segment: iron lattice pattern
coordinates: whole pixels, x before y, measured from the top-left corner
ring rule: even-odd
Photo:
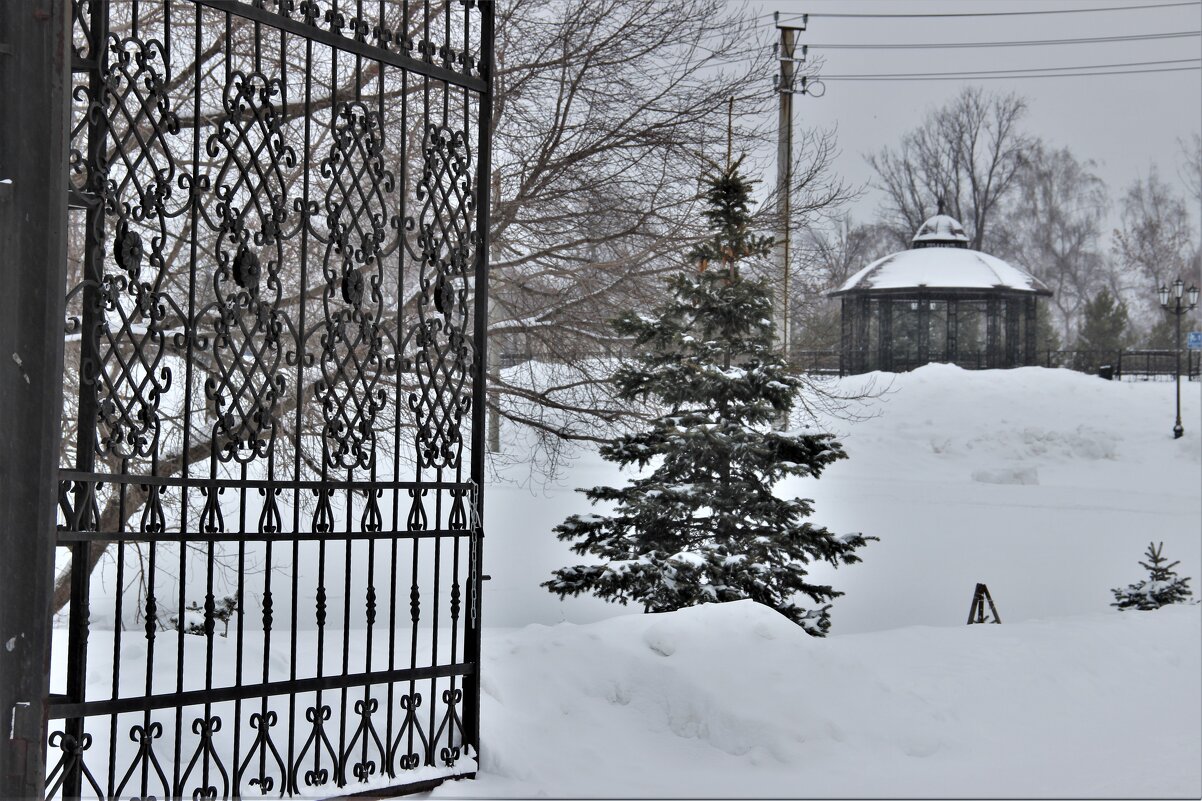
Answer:
[[[482,309],[484,293],[487,139],[477,122],[487,116],[492,7],[469,0],[241,0],[73,0],[74,30],[69,287],[59,527],[60,579],[51,710],[48,796],[118,798],[326,795],[378,787],[415,787],[474,771],[478,655],[480,426]]]

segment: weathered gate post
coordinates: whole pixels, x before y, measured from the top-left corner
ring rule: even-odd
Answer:
[[[45,780],[46,705],[53,569],[63,363],[63,318],[66,258],[67,172],[67,133],[70,63],[70,5],[60,0],[0,2],[0,449],[0,796],[41,799]]]

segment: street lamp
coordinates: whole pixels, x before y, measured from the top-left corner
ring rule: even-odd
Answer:
[[[1159,290],[1159,297],[1161,308],[1175,315],[1176,340],[1175,363],[1176,403],[1176,420],[1173,430],[1174,438],[1179,438],[1183,436],[1184,431],[1181,420],[1180,405],[1180,364],[1181,342],[1181,317],[1196,307],[1199,295],[1199,289],[1195,286],[1191,286],[1188,291],[1188,306],[1183,306],[1183,299],[1184,283],[1179,276],[1173,284],[1171,289],[1174,306],[1170,308],[1170,286],[1162,285]]]

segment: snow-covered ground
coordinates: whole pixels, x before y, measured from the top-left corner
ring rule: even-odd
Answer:
[[[561,602],[538,586],[554,568],[578,560],[550,529],[584,502],[571,488],[624,480],[614,467],[582,450],[554,488],[518,486],[529,469],[517,458],[487,490],[486,625],[481,778],[436,790],[437,796],[1133,797],[1202,796],[1202,632],[1198,606],[1118,613],[1109,590],[1144,577],[1138,563],[1150,539],[1160,542],[1180,573],[1202,581],[1202,408],[1198,383],[1183,386],[1184,439],[1172,440],[1173,390],[1169,383],[1117,383],[1061,370],[968,371],[934,364],[905,375],[874,377],[883,397],[857,410],[868,419],[825,418],[820,425],[839,434],[850,456],[816,480],[796,481],[780,490],[815,499],[817,521],[837,531],[859,531],[881,538],[863,550],[864,564],[814,572],[848,594],[834,603],[832,637],[813,640],[773,612],[744,603],[649,616],[584,597]],[[1004,622],[1002,626],[964,626],[976,582],[987,583]],[[864,377],[835,382],[832,388],[853,393]]]
[[[872,416],[856,421],[825,416],[819,425],[838,434],[850,457],[831,466],[820,478],[783,483],[780,492],[815,499],[814,520],[837,532],[856,531],[881,538],[859,552],[865,562],[835,571],[817,565],[813,572],[848,594],[833,603],[833,634],[847,634],[917,625],[959,625],[965,622],[976,582],[986,582],[1004,623],[1110,610],[1111,589],[1145,577],[1138,564],[1150,540],[1164,541],[1164,553],[1197,588],[1202,579],[1202,389],[1197,382],[1181,385],[1185,437],[1173,441],[1173,384],[1165,382],[1111,382],[1066,370],[1031,368],[1002,371],[966,371],[949,365],[930,365],[907,374],[878,374],[832,381],[830,389],[850,393],[870,382],[883,396],[847,411]],[[570,513],[587,510],[587,501],[573,488],[604,484],[620,485],[627,477],[590,450],[581,449],[553,487],[517,485],[530,471],[519,460],[504,467],[486,490],[487,526],[485,624],[512,628],[530,623],[587,622],[640,611],[581,597],[562,602],[538,586],[556,567],[580,561],[550,531]]]
[[[744,601],[655,615],[635,615],[584,625],[534,626],[486,635],[482,712],[482,768],[476,781],[445,785],[434,797],[936,798],[1025,797],[1198,797],[1201,792],[1199,606],[1177,606],[1146,613],[1100,614],[992,626],[914,627],[816,640],[773,610]]]
[[[1202,386],[1183,385],[1184,439],[1172,440],[1173,388],[1170,383],[1118,383],[1061,370],[967,371],[935,364],[908,374],[848,378],[827,388],[852,395],[868,382],[883,395],[814,424],[839,436],[849,455],[817,480],[792,480],[779,491],[815,499],[815,520],[839,533],[857,530],[880,539],[861,550],[864,562],[837,570],[815,565],[813,575],[847,593],[834,602],[832,636],[814,639],[773,611],[745,602],[650,615],[590,598],[559,600],[539,586],[555,568],[581,560],[551,533],[567,515],[588,510],[576,487],[621,483],[627,477],[586,448],[565,461],[556,485],[531,483],[527,453],[514,433],[486,491],[485,565],[482,731],[479,778],[435,789],[435,797],[1202,797],[1202,608],[1193,604],[1148,612],[1116,612],[1110,591],[1145,577],[1138,563],[1152,540],[1198,590],[1202,571]],[[123,692],[137,695],[144,641],[135,620],[119,644],[104,632],[104,608],[96,605],[88,697],[107,698],[112,678],[106,660],[121,651]],[[278,636],[269,660],[251,645],[239,667],[231,638],[215,638],[213,663],[219,684],[270,665],[275,677],[289,674],[288,641]],[[987,583],[1004,624],[964,626],[976,582]],[[203,682],[205,639],[185,636],[185,690]],[[165,645],[155,660],[155,690],[175,688],[176,655]],[[297,650],[310,658],[319,651],[313,630],[298,625]],[[352,624],[347,653],[363,658],[362,631]],[[331,545],[330,576],[344,563],[336,545]],[[324,650],[341,654],[343,641],[330,633]],[[96,729],[96,754],[106,749],[109,732]],[[55,659],[54,687],[63,684],[63,660]],[[122,766],[133,757],[121,728]],[[114,586],[110,566],[94,585]],[[324,664],[339,671],[342,657],[333,654]],[[430,703],[432,730],[443,711]]]

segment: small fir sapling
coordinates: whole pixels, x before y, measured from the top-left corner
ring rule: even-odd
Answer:
[[[206,635],[205,624],[205,609],[195,601],[184,608],[183,623],[184,633],[202,636]],[[219,636],[227,637],[229,622],[238,610],[237,600],[232,596],[226,596],[214,605],[213,620],[223,622],[224,630]],[[170,628],[177,630],[181,628],[180,617],[174,615],[168,618]]]
[[[1139,562],[1149,573],[1149,578],[1123,588],[1111,589],[1116,599],[1111,605],[1122,610],[1130,609],[1151,610],[1169,604],[1186,602],[1193,594],[1188,587],[1189,578],[1179,578],[1173,568],[1180,563],[1163,564],[1167,561],[1162,555],[1163,541],[1158,545],[1149,544],[1146,554],[1148,562]]]
[[[768,255],[773,241],[751,231],[750,184],[740,173],[737,160],[708,179],[706,216],[713,234],[688,254],[697,268],[670,280],[671,299],[650,314],[627,313],[613,323],[618,333],[635,341],[637,356],[617,369],[614,380],[620,397],[663,411],[646,429],[602,445],[600,456],[623,467],[657,465],[653,472],[618,488],[601,486],[582,491],[590,501],[615,504],[612,515],[572,515],[554,530],[577,554],[598,557],[599,563],[561,567],[543,586],[561,597],[590,593],[609,601],[641,604],[646,612],[668,611],[708,602],[751,599],[773,608],[819,637],[830,629],[829,601],[842,594],[828,585],[807,582],[806,564],[819,559],[836,566],[860,561],[855,551],[872,538],[856,534],[837,535],[806,520],[813,512],[810,500],[777,498],[772,489],[785,476],[819,476],[825,467],[846,455],[831,435],[773,430],[773,423],[789,413],[802,383],[787,370],[775,347],[771,290],[762,282],[740,274],[740,263]],[[816,606],[804,609],[798,597],[807,596]]]

